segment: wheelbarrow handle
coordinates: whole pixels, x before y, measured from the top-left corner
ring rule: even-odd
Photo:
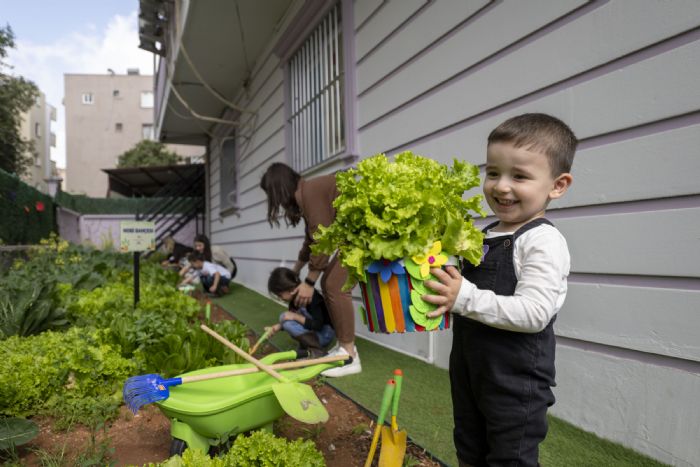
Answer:
[[[268,365],[251,356],[240,348],[226,339],[204,324],[200,324],[201,329],[232,350],[246,360],[267,373],[276,379],[281,382],[288,382],[288,379],[273,369]]]
[[[327,356],[314,359],[302,360],[274,364],[269,366],[275,370],[282,370],[300,368],[321,364],[338,362],[347,360],[347,356],[338,355],[336,356]],[[256,373],[261,371],[258,367],[253,367],[219,372],[200,375],[184,376],[181,379],[183,384],[188,383],[208,380],[212,379]]]

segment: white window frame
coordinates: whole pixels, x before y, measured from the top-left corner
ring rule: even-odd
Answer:
[[[154,140],[154,125],[152,124],[151,124],[146,123],[142,124],[142,140]],[[146,132],[147,129],[151,129],[147,135]]]
[[[141,91],[140,96],[140,107],[143,108],[153,108],[154,106],[154,95],[153,91]]]
[[[230,214],[238,210],[239,206],[238,199],[238,168],[236,140],[233,136],[228,136],[221,145],[219,161],[219,186],[220,198],[219,207],[220,215],[223,216]]]
[[[94,97],[93,93],[89,92],[90,93],[83,93],[82,96],[82,104],[87,105],[93,105],[94,103]]]
[[[357,159],[357,135],[355,119],[355,82],[353,10],[352,0],[339,0],[322,9],[310,5],[308,9],[300,13],[277,44],[276,51],[285,64],[285,84],[286,152],[290,165],[302,174],[324,166],[340,159]],[[300,35],[299,28],[301,24],[307,25]]]

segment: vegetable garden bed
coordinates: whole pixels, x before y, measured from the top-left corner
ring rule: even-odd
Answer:
[[[121,387],[126,377],[151,372],[171,376],[207,366],[240,362],[236,356],[199,330],[196,325],[203,319],[202,303],[175,290],[176,278],[150,261],[143,265],[141,303],[133,309],[130,257],[72,246],[54,237],[44,243],[43,248],[30,252],[28,261],[19,261],[1,278],[0,295],[0,416],[28,417],[39,426],[39,435],[27,444],[0,453],[0,461],[13,465],[139,465],[162,462],[168,458],[170,442],[170,423],[154,405],[144,407],[134,417],[121,402]],[[331,416],[326,424],[306,425],[285,416],[275,423],[275,434],[289,440],[301,438],[314,444],[328,466],[362,466],[369,447],[373,420],[359,407],[317,378],[312,385]],[[215,304],[212,311],[212,327],[246,350],[254,336]],[[438,465],[416,445],[408,445],[407,465]],[[264,443],[268,448],[274,443],[267,439]],[[249,443],[263,443],[250,438]]]

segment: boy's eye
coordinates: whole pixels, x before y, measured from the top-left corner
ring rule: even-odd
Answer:
[[[486,174],[486,176],[490,178],[494,178],[498,176],[498,173],[494,171],[487,171]]]

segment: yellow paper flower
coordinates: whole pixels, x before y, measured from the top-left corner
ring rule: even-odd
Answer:
[[[448,259],[447,256],[441,253],[442,250],[441,241],[436,241],[427,253],[417,255],[412,257],[413,261],[420,266],[420,272],[422,279],[428,276],[430,272],[430,268],[436,267],[440,267],[446,263]]]

